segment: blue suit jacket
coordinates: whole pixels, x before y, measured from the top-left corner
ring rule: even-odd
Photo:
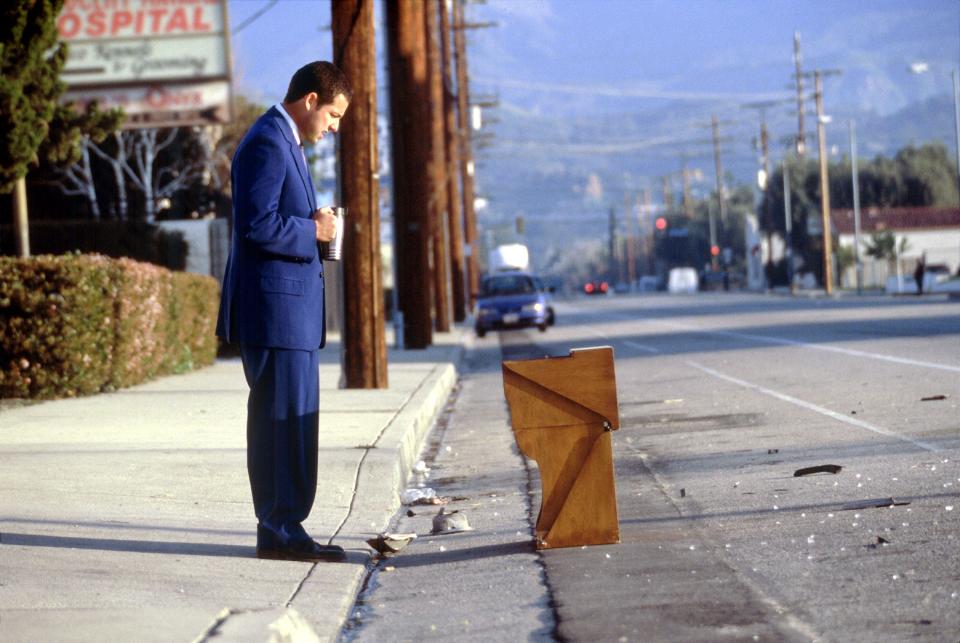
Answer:
[[[216,334],[229,341],[274,348],[313,350],[324,347],[325,338],[323,265],[319,257],[315,223],[310,217],[316,208],[314,189],[300,150],[285,119],[274,106],[259,118],[240,142],[232,162],[233,229],[231,249],[225,272]]]

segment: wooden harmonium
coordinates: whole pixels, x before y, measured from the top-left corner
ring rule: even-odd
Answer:
[[[542,502],[535,530],[537,549],[619,543],[619,529],[611,437],[611,432],[620,427],[612,346],[571,350],[569,356],[529,360],[503,361],[502,366],[505,395],[510,409],[511,421],[516,441],[522,453],[537,462],[541,476]]]

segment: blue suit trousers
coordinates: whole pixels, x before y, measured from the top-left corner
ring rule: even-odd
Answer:
[[[249,386],[247,425],[247,462],[255,512],[258,520],[258,546],[283,546],[308,537],[301,524],[309,514],[315,498],[317,483],[319,387],[319,350],[299,350],[272,348],[241,344],[241,355],[246,379]]]

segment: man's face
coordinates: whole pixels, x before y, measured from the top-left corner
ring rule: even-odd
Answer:
[[[320,104],[314,93],[308,96],[307,104],[306,125],[300,133],[311,143],[315,143],[324,137],[327,132],[337,133],[340,125],[340,121],[348,107],[348,102],[343,94],[338,94],[330,104]]]

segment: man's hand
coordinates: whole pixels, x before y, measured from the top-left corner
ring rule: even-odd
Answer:
[[[311,217],[314,221],[316,226],[316,240],[322,242],[329,242],[334,238],[336,231],[336,227],[334,211],[332,207],[323,207],[316,210]]]

